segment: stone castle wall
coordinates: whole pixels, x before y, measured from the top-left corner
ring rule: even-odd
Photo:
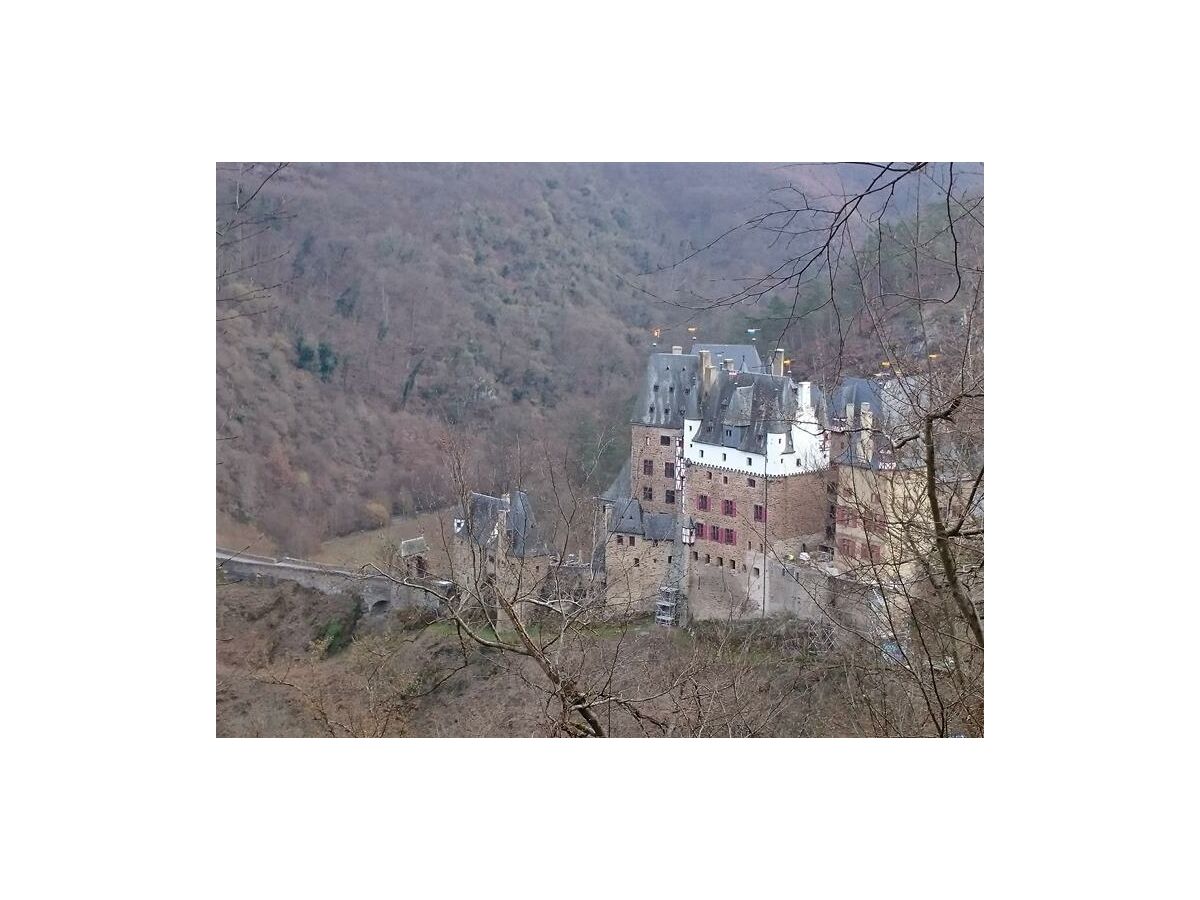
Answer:
[[[677,448],[678,442],[682,440],[682,430],[648,426],[632,424],[630,467],[631,483],[631,497],[640,501],[644,512],[657,512],[677,515],[681,509],[681,500],[678,495],[676,478],[665,476],[665,465],[669,463],[677,466],[676,471],[678,475]],[[675,504],[666,502],[668,489],[677,492]],[[648,460],[651,464],[652,475],[644,475],[644,464]],[[644,488],[649,488],[652,492],[653,500],[644,500]],[[664,437],[669,439],[669,445],[661,443]]]

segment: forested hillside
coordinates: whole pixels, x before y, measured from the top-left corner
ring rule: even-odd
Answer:
[[[743,335],[750,324],[776,332],[795,298],[768,296],[728,308],[705,310],[704,298],[726,295],[746,277],[769,268],[778,249],[760,235],[734,234],[689,260],[717,236],[771,207],[774,193],[798,184],[817,195],[836,189],[821,178],[847,178],[844,172],[785,169],[775,165],[555,164],[292,164],[272,175],[274,165],[222,164],[217,166],[217,511],[263,529],[293,554],[308,552],[323,538],[380,523],[390,515],[437,507],[450,501],[440,438],[449,431],[466,444],[480,490],[509,487],[518,467],[530,478],[551,468],[585,489],[609,479],[627,453],[629,405],[656,327],[660,345],[688,344],[688,325],[703,339],[726,340]],[[798,367],[822,364],[822,328],[837,328],[829,312],[791,329],[785,339]],[[586,485],[589,458],[599,463]]]

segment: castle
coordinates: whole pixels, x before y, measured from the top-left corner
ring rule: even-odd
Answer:
[[[588,571],[601,580],[604,603],[615,612],[653,613],[663,625],[706,619],[743,619],[783,615],[825,622],[836,609],[853,618],[877,593],[878,580],[857,577],[864,565],[880,567],[895,559],[886,527],[896,485],[908,482],[880,433],[894,391],[881,379],[846,378],[827,396],[812,382],[795,380],[785,371],[785,351],[776,349],[765,364],[753,345],[697,343],[688,354],[679,346],[649,355],[631,423],[630,459],[600,500],[604,526]],[[460,552],[477,555],[488,583],[508,585],[523,572],[528,583],[563,567],[538,540],[526,495],[497,498],[472,493],[457,525]]]

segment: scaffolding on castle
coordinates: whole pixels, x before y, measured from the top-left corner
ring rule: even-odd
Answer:
[[[686,602],[681,592],[666,586],[659,588],[659,595],[656,602],[655,617],[656,624],[667,627],[673,627],[686,624]]]

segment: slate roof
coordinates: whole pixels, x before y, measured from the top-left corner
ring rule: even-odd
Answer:
[[[611,533],[643,535],[644,533],[641,504],[637,499],[625,498],[614,504],[611,521]]]
[[[643,513],[643,520],[644,534],[647,539],[656,540],[674,540],[676,532],[676,520],[674,516],[668,513]]]
[[[519,557],[545,556],[549,552],[537,529],[531,503],[526,492],[516,491],[508,495],[508,499],[472,492],[468,499],[470,515],[460,517],[468,520],[469,538],[480,547],[494,547],[496,543],[495,530],[501,511],[507,511],[506,526],[510,554]]]
[[[639,500],[627,498],[614,505],[611,532],[615,534],[629,534],[641,536],[651,540],[674,540],[676,535],[676,517],[668,513],[644,512]]]
[[[654,353],[649,356],[632,421],[636,424],[676,429],[682,429],[684,417],[695,419],[699,396],[698,356],[690,355],[677,355],[669,353]]]
[[[910,380],[891,378],[885,381],[847,376],[832,393],[827,411],[828,423],[834,427],[854,431],[863,427],[862,408],[865,403],[872,416],[872,426],[875,431],[870,460],[865,459],[859,450],[858,440],[847,440],[847,448],[832,461],[849,465],[878,468],[883,464],[906,467],[920,464],[920,460],[912,457],[920,445],[911,442],[899,455],[893,451],[890,440],[885,432],[892,431],[908,409],[911,413],[910,400],[905,394],[905,388],[921,391],[920,387]],[[847,418],[846,405],[853,405],[852,414]]]
[[[632,419],[634,424],[682,430],[684,418],[695,419],[699,414],[699,350],[710,350],[712,364],[719,368],[724,358],[733,358],[736,371],[761,371],[762,365],[757,349],[752,345],[716,344],[698,344],[694,345],[689,353],[676,355],[668,352],[653,353],[649,356]]]
[[[711,354],[711,361],[716,366],[720,366],[724,358],[732,358],[734,362],[734,368],[738,371],[762,372],[764,367],[755,345],[749,344],[729,344],[697,343],[692,346],[690,352],[697,355],[700,350],[708,350]]]
[[[692,440],[696,443],[726,447],[745,452],[764,453],[767,445],[767,436],[772,434],[785,435],[784,452],[793,452],[791,425],[796,418],[798,407],[797,386],[789,377],[758,373],[730,373],[721,371],[703,406],[699,428]]]
[[[875,380],[849,376],[844,378],[832,394],[828,404],[827,414],[834,423],[846,417],[846,405],[853,405],[856,421],[860,418],[861,404],[866,403],[877,422],[882,415],[882,404],[878,384]]]

